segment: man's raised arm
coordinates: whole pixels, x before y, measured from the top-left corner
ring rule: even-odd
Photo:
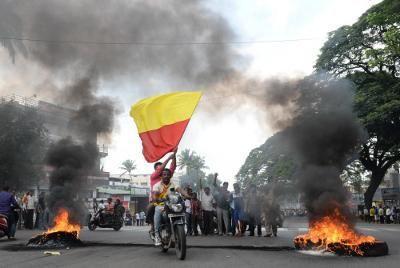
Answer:
[[[171,154],[172,161],[170,165],[170,169],[172,174],[173,175],[175,171],[177,166],[176,159],[177,148],[175,148],[172,155]]]
[[[156,169],[151,175],[150,179],[152,180],[156,179],[160,177],[162,172],[165,168],[170,160],[174,158],[175,158],[175,153],[174,153],[170,155],[169,156],[159,167],[156,168]]]

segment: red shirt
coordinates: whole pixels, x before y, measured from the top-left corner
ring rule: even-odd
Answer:
[[[161,181],[162,177],[161,178],[162,172],[162,170],[159,166],[152,174],[150,178],[150,200],[153,193],[153,188],[155,184]],[[171,161],[173,162],[170,164],[171,175],[172,177],[176,168],[176,164],[175,161]]]
[[[193,200],[191,200],[192,211],[192,215],[195,216],[200,216],[201,214],[201,202],[197,199]]]

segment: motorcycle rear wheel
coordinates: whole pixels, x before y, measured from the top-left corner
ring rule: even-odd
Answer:
[[[175,228],[175,248],[178,259],[183,260],[185,259],[186,255],[186,237],[184,227],[183,225],[176,225]]]

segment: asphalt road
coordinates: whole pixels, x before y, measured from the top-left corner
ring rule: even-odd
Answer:
[[[39,231],[18,231],[17,236],[18,240],[11,242],[5,239],[0,240],[0,267],[137,267],[272,267],[366,267],[400,267],[400,225],[380,225],[360,223],[357,228],[365,234],[372,235],[388,243],[390,252],[388,256],[372,258],[352,257],[341,257],[328,254],[320,255],[312,255],[293,250],[281,249],[286,247],[293,246],[292,241],[293,237],[306,231],[306,221],[301,218],[291,218],[286,221],[283,228],[279,229],[278,238],[252,237],[188,237],[189,247],[186,260],[178,261],[173,248],[167,253],[163,253],[157,248],[151,246],[151,241],[147,236],[147,227],[124,227],[119,233],[109,229],[97,229],[94,233],[84,229],[81,234],[81,239],[90,246],[60,250],[61,256],[44,256],[44,250],[26,250],[23,246],[29,238],[35,235]]]

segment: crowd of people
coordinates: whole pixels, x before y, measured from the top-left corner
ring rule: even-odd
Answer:
[[[361,209],[359,211],[359,217],[366,222],[373,223],[385,224],[389,224],[393,223],[398,224],[400,223],[400,208],[395,206],[374,205],[368,210],[367,208]]]
[[[150,203],[147,212],[147,222],[151,225],[150,234],[155,236],[155,245],[160,244],[157,231],[160,223],[160,216],[164,203],[162,201],[171,189],[181,193],[185,200],[185,210],[187,230],[187,235],[210,235],[243,236],[247,230],[250,236],[254,236],[257,228],[257,235],[262,237],[262,227],[264,224],[266,231],[265,237],[277,236],[277,228],[282,225],[283,216],[278,203],[271,195],[264,192],[258,191],[255,185],[250,185],[244,192],[240,187],[238,183],[233,184],[234,192],[228,190],[229,182],[223,182],[222,185],[218,185],[218,174],[215,173],[213,187],[203,187],[200,181],[199,192],[193,192],[190,186],[185,187],[181,189],[175,186],[171,180],[176,167],[176,152],[174,152],[163,163],[159,162],[155,163],[154,168],[154,172],[151,176],[150,180],[151,190]],[[171,160],[170,168],[165,168]]]
[[[247,190],[243,192],[238,183],[233,184],[234,192],[228,190],[229,183],[225,182],[221,185],[217,184],[217,175],[216,173],[213,187],[214,191],[209,187],[203,187],[200,182],[200,189],[199,193],[193,192],[190,186],[184,188],[189,197],[185,201],[185,209],[187,229],[187,234],[196,236],[201,232],[202,235],[221,235],[243,236],[247,230],[250,236],[254,236],[256,231],[258,236],[262,236],[262,226],[265,226],[266,232],[265,237],[277,236],[277,227],[282,225],[283,216],[278,203],[258,191],[255,185],[250,185]]]
[[[5,186],[0,193],[0,214],[7,215],[8,225],[8,239],[14,239],[17,229],[37,229],[44,230],[48,228],[49,224],[49,213],[46,207],[45,198],[45,194],[43,191],[36,200],[29,191],[24,194],[18,194],[14,191],[11,192],[9,187]]]

